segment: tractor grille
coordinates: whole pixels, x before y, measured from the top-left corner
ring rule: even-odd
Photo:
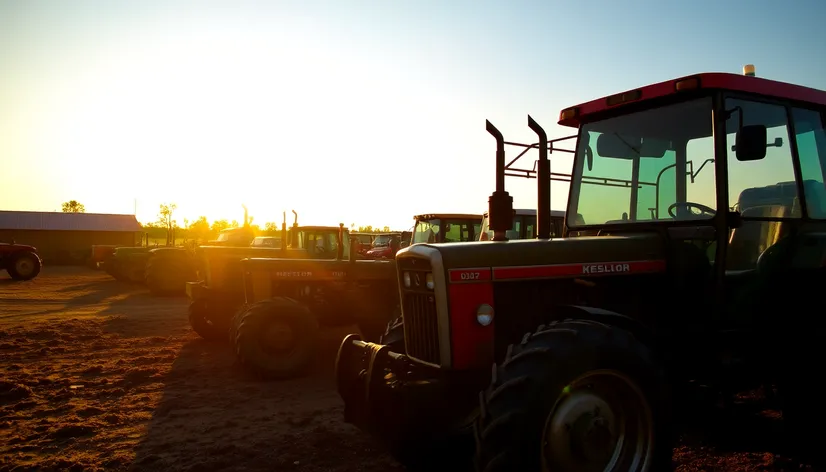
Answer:
[[[441,359],[437,311],[434,291],[421,287],[404,288],[402,279],[403,295],[403,309],[405,340],[406,351],[408,355],[422,361],[439,365]],[[411,273],[413,279],[418,274],[421,281],[425,281],[425,275],[430,269],[429,261],[422,259],[405,259],[399,262],[400,276],[406,271]]]

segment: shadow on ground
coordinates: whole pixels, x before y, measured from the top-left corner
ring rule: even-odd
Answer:
[[[282,381],[263,381],[256,379],[236,363],[228,345],[197,339],[185,342],[163,380],[163,393],[150,421],[144,438],[138,448],[130,470],[214,471],[221,470],[267,471],[276,470],[330,471],[388,471],[401,470],[365,435],[342,422],[342,404],[334,389],[333,370],[335,355],[343,333],[324,331],[315,365],[305,378]]]
[[[823,469],[814,467],[809,460],[798,456],[786,440],[780,407],[773,398],[767,399],[762,389],[738,394],[733,402],[725,407],[711,407],[701,409],[695,405],[678,427],[680,435],[680,446],[675,449],[674,458],[680,471],[708,470],[709,456],[714,457],[718,467],[711,470],[819,471]],[[695,462],[704,465],[698,468],[694,466]]]

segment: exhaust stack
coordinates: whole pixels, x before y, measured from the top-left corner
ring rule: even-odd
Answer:
[[[288,236],[286,218],[286,211],[284,211],[282,215],[283,216],[281,232],[281,251],[286,252],[288,244]]]
[[[506,232],[512,228],[513,222],[513,199],[505,189],[505,162],[504,139],[502,134],[490,121],[486,120],[486,129],[496,140],[496,185],[495,190],[489,198],[489,226],[493,233],[493,241],[506,241],[507,237]]]
[[[537,166],[537,239],[549,239],[551,232],[550,187],[551,182],[550,178],[551,176],[550,161],[548,157],[548,141],[546,131],[528,114],[528,125],[537,135],[539,139],[539,158]]]

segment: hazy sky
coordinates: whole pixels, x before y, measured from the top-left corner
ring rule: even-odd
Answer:
[[[529,113],[554,137],[573,132],[555,125],[560,108],[661,80],[706,71],[740,72],[743,64],[754,63],[759,76],[825,89],[826,1],[806,1],[535,1],[319,1],[74,1],[0,0],[0,209],[58,211],[62,201],[77,199],[91,212],[132,213],[136,198],[138,219],[154,221],[160,202],[176,202],[179,222],[201,216],[241,220],[245,203],[258,223],[280,219],[281,211],[297,210],[303,223],[410,226],[412,214],[437,211],[484,212],[494,183],[494,141],[484,130],[488,118],[512,141],[536,140],[526,123]],[[512,178],[506,184],[518,207],[535,207],[535,182]],[[567,186],[553,183],[552,207],[564,210]],[[571,160],[553,156],[553,171],[568,172]]]

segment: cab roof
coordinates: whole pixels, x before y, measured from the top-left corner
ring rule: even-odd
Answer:
[[[470,214],[448,213],[432,213],[426,214],[415,215],[414,218],[416,220],[439,219],[477,219],[481,220],[482,216],[481,214]]]
[[[538,210],[534,209],[515,209],[514,211],[516,216],[535,216]],[[563,210],[550,210],[551,216],[556,217],[564,218],[566,212]],[[490,212],[485,212],[483,217],[488,217]]]
[[[826,91],[788,83],[757,77],[728,73],[711,72],[698,74],[665,81],[593,100],[562,110],[558,124],[569,127],[579,127],[586,116],[617,108],[632,103],[636,103],[679,93],[677,84],[690,85],[679,90],[725,90],[762,95],[779,99],[826,106]]]
[[[314,231],[338,231],[340,228],[337,226],[299,226],[297,229],[301,231],[305,231],[309,230]],[[347,228],[343,228],[344,232],[349,232]]]

